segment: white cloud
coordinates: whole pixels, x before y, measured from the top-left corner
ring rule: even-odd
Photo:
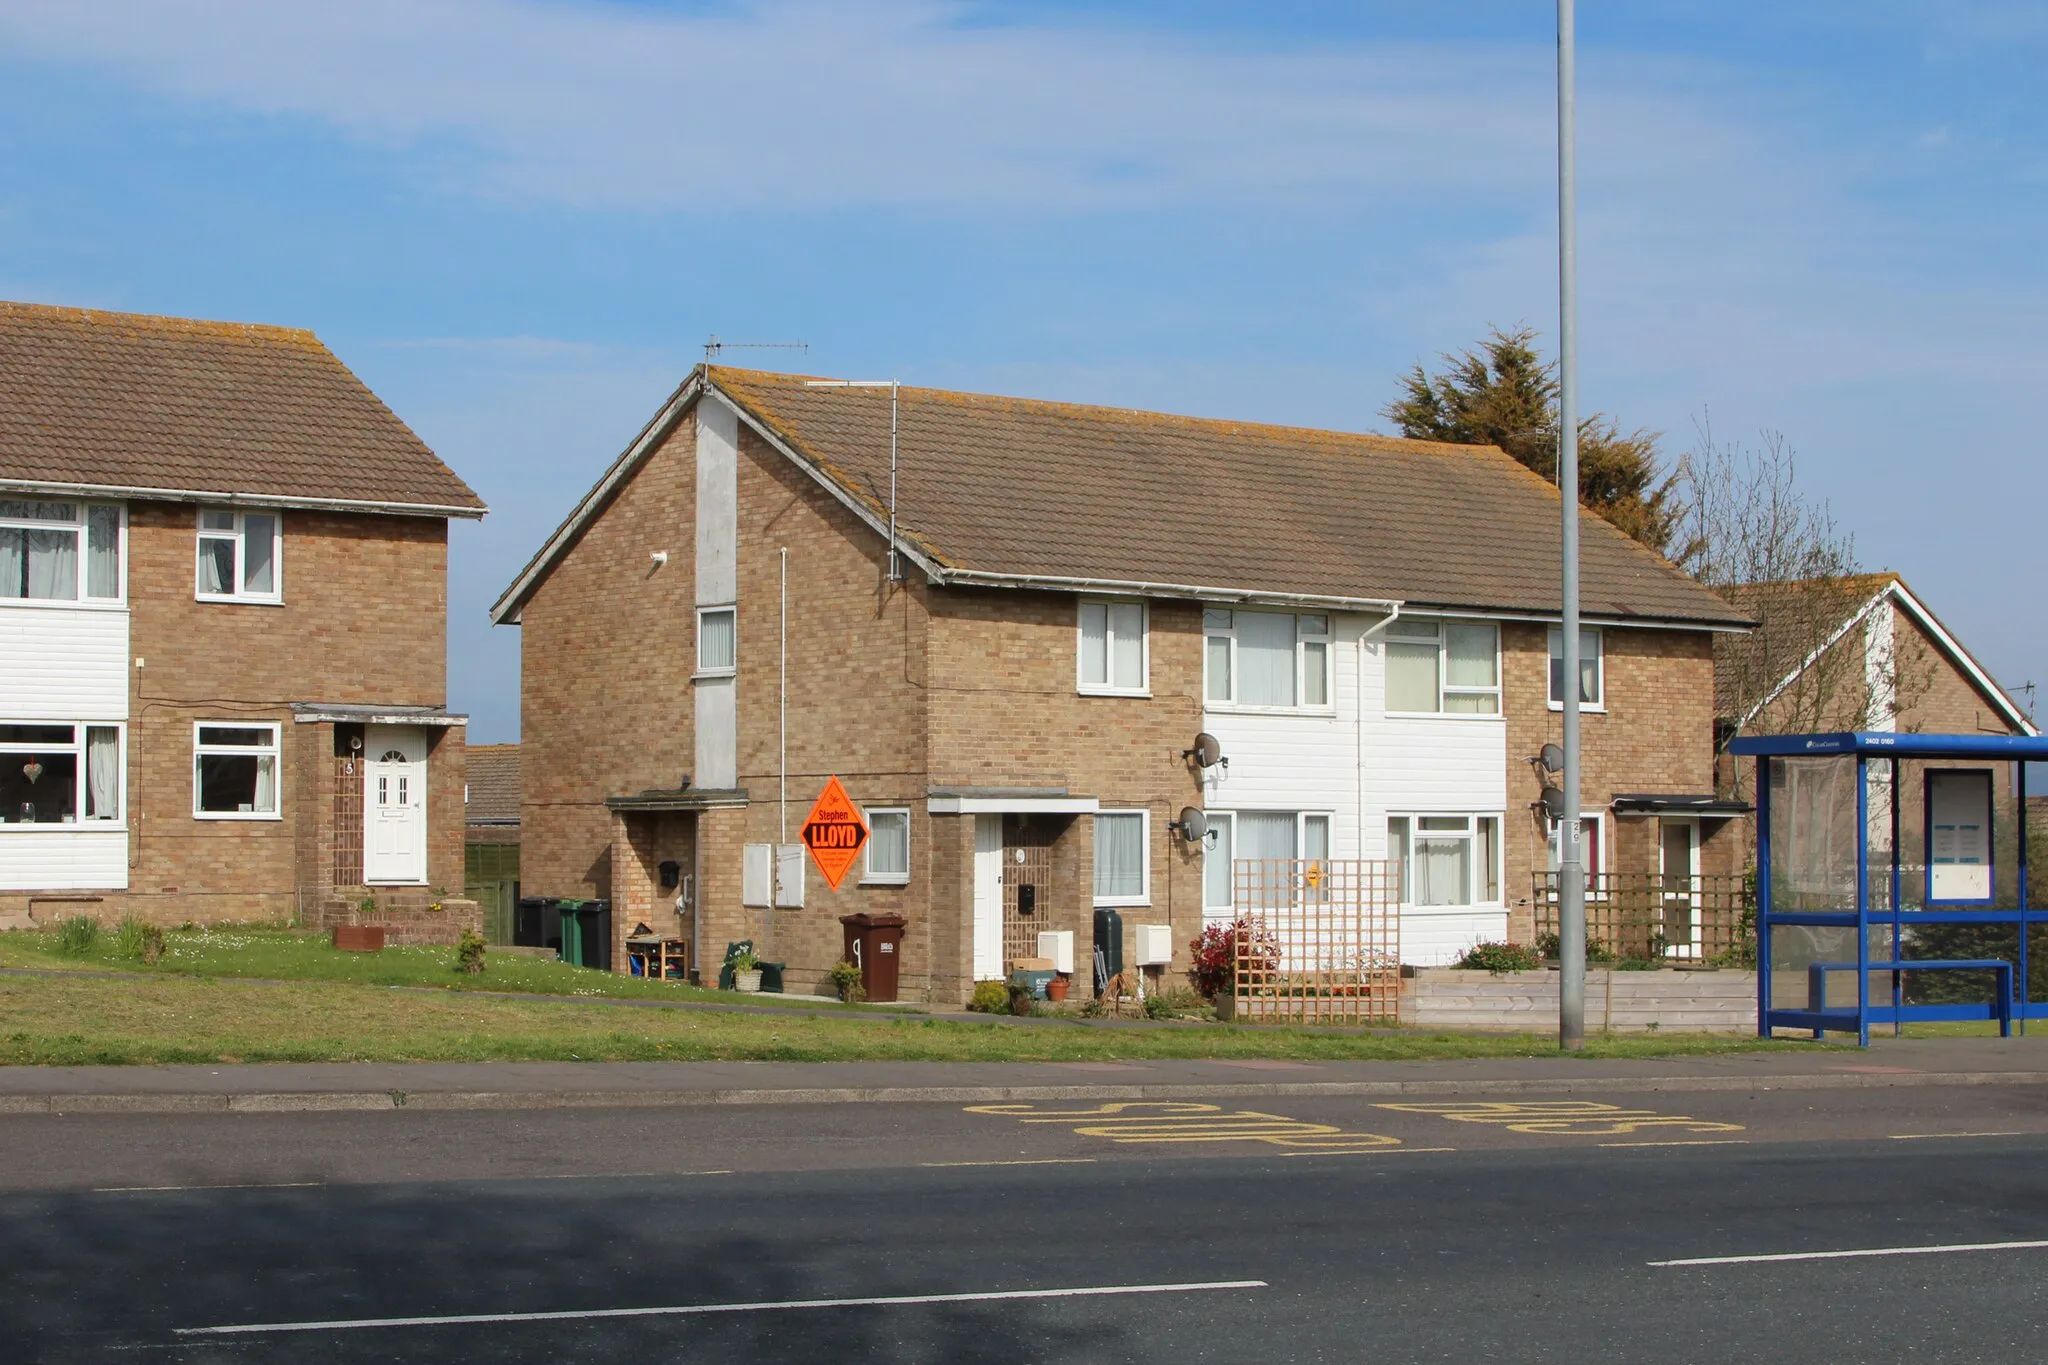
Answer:
[[[111,68],[158,90],[231,110],[317,119],[355,137],[398,146],[455,147],[469,189],[586,207],[708,210],[888,205],[1080,208],[1184,202],[1210,196],[1439,192],[1481,176],[1493,185],[1540,184],[1551,151],[1545,52],[1410,46],[1261,53],[1106,28],[965,26],[962,7],[925,0],[863,4],[765,0],[713,15],[680,15],[522,0],[171,0],[143,5],[14,0],[0,12],[0,34],[17,55]]]

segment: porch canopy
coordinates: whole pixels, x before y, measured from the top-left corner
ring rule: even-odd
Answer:
[[[1867,1046],[1871,1025],[1921,1020],[2024,1020],[2048,1016],[2048,1002],[2029,989],[2030,945],[2048,918],[2029,901],[2025,763],[2048,760],[2048,738],[2032,735],[1848,732],[1737,738],[1730,750],[1756,759],[1758,1029],[1767,1038],[1775,1028],[1852,1032]]]

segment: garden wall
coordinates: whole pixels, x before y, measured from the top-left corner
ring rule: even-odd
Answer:
[[[1584,1019],[1587,1032],[1752,1032],[1756,1027],[1757,977],[1750,971],[1618,971],[1588,968]],[[1559,973],[1555,970],[1503,973],[1445,968],[1417,968],[1402,980],[1401,1021],[1414,1027],[1552,1033],[1558,1025]]]

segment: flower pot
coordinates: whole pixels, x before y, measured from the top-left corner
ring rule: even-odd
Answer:
[[[734,975],[735,988],[739,991],[745,993],[755,993],[760,990],[762,975],[760,969],[749,971],[736,971]]]
[[[335,925],[331,932],[331,942],[333,947],[341,951],[368,952],[380,951],[385,945],[385,927],[380,925]]]
[[[1216,1016],[1219,1021],[1228,1022],[1234,1021],[1236,1011],[1234,994],[1225,992],[1217,995],[1214,999],[1214,1003]]]
[[[1068,998],[1070,987],[1070,980],[1063,976],[1056,976],[1047,983],[1046,992],[1048,1000],[1057,1002],[1064,1001]]]

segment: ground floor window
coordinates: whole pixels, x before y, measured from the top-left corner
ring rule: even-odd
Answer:
[[[122,789],[122,726],[61,722],[0,722],[0,825],[115,823],[121,819]]]
[[[1327,813],[1292,811],[1208,811],[1209,828],[1204,855],[1205,909],[1219,913],[1229,911],[1234,903],[1234,861],[1241,859],[1272,860],[1327,860],[1331,855],[1331,816]]]
[[[1607,871],[1603,816],[1599,811],[1583,813],[1581,817],[1581,836],[1584,870],[1588,878],[1593,878]],[[1548,835],[1548,871],[1555,873],[1560,869],[1561,822],[1550,821]]]
[[[1104,811],[1094,816],[1094,903],[1098,905],[1141,905],[1149,903],[1148,811]]]
[[[870,808],[865,811],[871,833],[864,849],[865,862],[862,879],[865,884],[905,884],[909,878],[910,829],[908,808]]]
[[[194,817],[206,819],[275,818],[278,814],[279,725],[275,723],[201,722],[195,726],[194,793]]]
[[[1404,904],[1416,906],[1460,906],[1500,903],[1500,816],[1490,815],[1416,813],[1388,817],[1388,856],[1401,870]]]

